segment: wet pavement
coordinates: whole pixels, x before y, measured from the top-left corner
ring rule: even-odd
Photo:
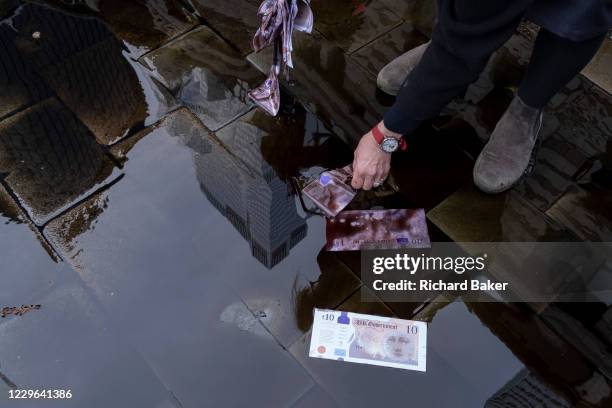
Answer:
[[[295,179],[351,162],[353,146],[394,100],[376,90],[376,72],[397,55],[428,40],[435,10],[429,2],[313,0],[316,33],[295,37],[295,69],[284,83],[280,117],[271,118],[250,104],[246,93],[266,76],[270,53],[252,54],[249,41],[257,25],[257,1],[147,0],[79,2],[14,0],[0,3],[0,167],[1,307],[40,304],[40,309],[0,319],[0,406],[34,406],[7,400],[9,387],[73,389],[74,398],[57,406],[91,407],[312,406],[372,406],[384,402],[425,407],[508,407],[518,400],[549,407],[611,406],[612,318],[606,304],[538,305],[453,302],[451,294],[441,294],[425,304],[361,302],[358,254],[324,252],[324,219],[305,210],[295,192]],[[351,208],[425,208],[433,241],[609,241],[612,234],[612,132],[609,69],[610,39],[591,66],[564,88],[547,107],[539,160],[532,175],[506,195],[484,196],[470,182],[474,159],[512,97],[528,58],[534,28],[526,24],[494,57],[476,85],[410,138],[411,150],[395,160],[389,185],[379,193],[359,194]],[[313,307],[330,308],[430,321],[427,374],[307,358]]]

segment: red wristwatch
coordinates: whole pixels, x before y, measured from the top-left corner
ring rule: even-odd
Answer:
[[[376,125],[371,131],[374,138],[379,145],[382,151],[388,153],[392,153],[398,150],[406,151],[407,147],[407,144],[403,137],[399,138],[389,137],[384,135]]]

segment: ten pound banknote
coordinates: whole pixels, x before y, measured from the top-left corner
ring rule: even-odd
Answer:
[[[343,168],[324,172],[315,180],[309,184],[303,189],[303,193],[309,198],[330,217],[334,217],[348,205],[353,199],[357,193],[350,185],[352,174],[352,167],[350,165]]]
[[[345,211],[333,218],[328,218],[326,226],[326,251],[351,251],[373,249],[430,248],[431,244],[427,226],[425,213],[423,209],[412,210],[408,209],[393,209],[389,210],[367,210]]]
[[[413,321],[331,310],[315,309],[309,354],[310,357],[328,359],[426,372],[427,332],[427,326],[425,322]]]

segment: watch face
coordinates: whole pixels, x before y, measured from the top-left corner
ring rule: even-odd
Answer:
[[[397,139],[393,138],[385,138],[381,144],[380,146],[383,151],[388,153],[392,153],[398,150],[399,146],[399,142]]]

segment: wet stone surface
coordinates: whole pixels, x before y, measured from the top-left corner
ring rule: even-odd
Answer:
[[[50,96],[51,92],[47,84],[43,81],[32,62],[25,58],[18,50],[16,44],[16,34],[9,24],[0,24],[0,40],[3,51],[0,55],[0,63],[3,68],[0,72],[0,85],[4,91],[0,94],[0,119],[6,117],[15,112]]]
[[[612,75],[610,72],[610,66],[612,66],[612,40],[608,35],[601,48],[595,57],[583,71],[583,75],[607,92],[608,94],[612,93]]]
[[[94,134],[100,143],[109,144],[117,141],[134,130],[153,123],[175,106],[173,98],[147,76],[144,69],[125,55],[123,43],[115,38],[103,21],[93,18],[80,18],[67,12],[35,5],[24,5],[8,23],[12,29],[6,32],[4,24],[2,32],[6,42],[15,44],[16,52],[3,57],[16,67],[24,66],[26,74],[22,81],[27,88],[18,87],[13,98],[14,109],[37,101],[51,92],[56,94]],[[59,27],[72,27],[72,31],[63,31]],[[17,34],[12,38],[10,33],[16,30]],[[38,38],[33,38],[33,33],[37,33]]]
[[[66,105],[72,109],[83,123],[91,129],[101,144],[112,144],[143,126],[152,124],[164,115],[175,106],[173,98],[162,88],[150,79],[138,64],[125,59],[122,55],[121,46],[114,38],[97,44],[75,56],[45,70],[44,75],[53,89]]]
[[[29,223],[20,210],[14,203],[6,190],[0,185],[0,235],[5,253],[13,255],[2,257],[3,278],[3,283],[0,287],[0,307],[9,306],[20,306],[24,304],[33,304],[44,294],[50,291],[56,286],[70,279],[74,274],[67,265],[57,262],[58,258],[50,256],[50,248],[44,240]],[[0,324],[5,320],[1,319]]]
[[[565,227],[546,216],[523,200],[514,190],[504,194],[492,196],[484,194],[472,186],[466,186],[455,193],[427,213],[428,218],[453,240],[457,242],[525,242],[547,241],[556,242],[572,241],[574,237]]]
[[[537,393],[551,399],[559,398],[571,404],[575,402],[577,389],[581,398],[597,406],[606,406],[609,401],[609,384],[587,359],[568,342],[558,337],[554,330],[545,324],[541,317],[533,314],[524,305],[512,304],[470,303],[467,308],[497,337],[504,342],[517,358],[524,362],[529,368],[545,386],[539,385],[535,388],[543,390]],[[559,359],[558,355],[563,355],[564,359]],[[524,394],[519,391],[518,395]]]
[[[67,205],[99,187],[106,181],[118,176],[114,163],[98,144],[93,136],[68,108],[55,98],[50,98],[0,122],[0,171],[6,174],[6,182],[14,191],[34,221],[40,225]]]
[[[308,408],[316,406],[316,407],[327,408],[339,407],[338,403],[333,399],[331,395],[318,386],[314,386],[312,389],[305,394],[295,403],[294,407],[299,408]]]
[[[204,398],[212,406],[375,406],[382,401],[419,406],[471,406],[505,405],[509,398],[532,398],[552,406],[609,406],[611,316],[605,303],[575,305],[460,304],[445,292],[422,304],[362,302],[359,252],[324,252],[325,220],[302,204],[295,185],[328,169],[351,163],[354,143],[375,124],[394,99],[376,91],[376,72],[396,56],[425,41],[433,29],[434,1],[313,1],[317,26],[313,35],[295,34],[295,70],[283,81],[281,114],[274,119],[251,106],[245,94],[268,74],[272,50],[252,55],[251,39],[259,23],[256,13],[260,0],[146,0],[79,2],[43,0],[34,2],[0,2],[0,150],[0,239],[7,254],[1,256],[0,307],[43,304],[36,312],[0,319],[0,406],[9,383],[28,388],[71,385],[79,391],[71,406],[111,407],[117,394],[132,407],[200,407]],[[358,195],[349,208],[426,208],[432,241],[539,241],[606,240],[610,237],[611,101],[605,85],[606,47],[583,75],[574,79],[547,105],[540,159],[532,175],[508,193],[490,197],[477,191],[471,181],[473,162],[519,86],[537,29],[527,23],[495,55],[477,83],[448,106],[441,117],[423,125],[409,140],[409,152],[395,157],[390,180],[382,189]],[[427,374],[307,358],[314,307],[419,319],[430,323]]]
[[[384,109],[383,105],[377,100],[375,78],[366,74],[364,70],[338,47],[317,34],[309,35],[297,33],[294,39],[294,63],[296,68],[290,72],[291,84],[284,83],[290,93],[303,103],[321,119],[344,141],[350,145],[356,144],[357,140],[379,121]],[[271,49],[267,49],[259,53],[250,54],[248,60],[262,72],[268,73],[272,59]]]
[[[252,39],[260,23],[257,13],[260,3],[258,0],[191,0],[190,2],[207,25],[220,34],[228,42],[234,45],[242,55],[246,55],[252,51]]]
[[[612,207],[612,193],[609,189],[605,189],[600,187],[588,185],[584,187],[571,187],[547,212],[547,214],[570,228],[577,235],[584,240],[610,242],[612,241],[612,214],[610,210]]]
[[[341,156],[332,157],[329,133],[316,118],[301,109],[297,109],[291,116],[283,115],[275,119],[255,110],[217,133],[216,137],[223,143],[223,147],[210,143],[212,151],[195,157],[196,171],[202,189],[206,196],[249,245],[253,258],[245,257],[228,258],[226,268],[235,272],[224,276],[230,285],[235,288],[251,310],[263,312],[261,321],[282,344],[289,345],[305,330],[309,328],[312,306],[333,308],[360,286],[360,281],[336,257],[323,251],[324,219],[304,213],[288,182],[289,177],[298,175],[300,170],[314,166],[324,167],[337,167]]]
[[[4,374],[19,388],[35,388],[43,384],[53,389],[72,390],[73,398],[63,401],[62,407],[103,407],[116,404],[117,395],[121,395],[121,401],[139,407],[152,406],[177,407],[169,391],[138,353],[118,338],[111,325],[107,315],[98,307],[96,302],[78,282],[57,286],[46,294],[37,296],[36,300],[43,305],[40,310],[20,317],[0,320],[0,336],[3,346],[0,352]],[[2,404],[11,405],[6,392],[0,398]],[[49,372],[62,373],[50,377]]]
[[[541,136],[543,140],[534,172],[517,190],[528,200],[544,211],[563,195],[568,188],[579,178],[584,170],[589,171],[589,163],[605,152],[612,134],[612,97],[596,88],[591,89],[587,92],[583,92],[579,82],[575,82],[576,91],[557,107],[547,112],[546,119],[548,125],[544,127]]]
[[[425,0],[399,1],[395,0],[383,0],[383,1],[389,9],[404,20],[413,24],[420,32],[429,37],[431,37],[437,13],[437,2]]]
[[[341,406],[351,406],[364,407],[375,405],[383,394],[387,403],[401,403],[408,400],[418,406],[481,406],[521,369],[522,363],[492,334],[460,303],[454,303],[438,312],[428,329],[429,345],[426,375],[414,372],[337,362],[333,364],[324,360],[308,358],[309,334],[292,344],[290,351],[307,369],[320,386],[334,396]],[[384,311],[373,308],[365,309],[345,304],[340,309],[385,315]],[[441,383],[446,385],[443,393],[436,391]],[[450,336],[454,339],[451,343],[445,340]]]
[[[410,23],[403,23],[386,34],[373,41],[352,54],[351,57],[359,63],[371,76],[376,77],[381,69],[395,58],[400,55],[430,40],[424,35],[417,31],[415,27]]]
[[[43,0],[38,3],[44,4],[51,8],[76,17],[81,21],[88,21],[94,24],[98,21],[106,24],[111,32],[122,41],[132,58],[137,58],[171,38],[179,35],[187,31],[197,24],[197,18],[189,12],[179,0],[158,0],[152,1],[130,0],[118,2],[113,0],[99,0],[94,3],[90,2],[67,2],[60,0]],[[37,6],[39,12],[45,15],[49,12]]]
[[[350,53],[360,48],[388,31],[401,22],[400,18],[387,7],[384,1],[378,0],[368,0],[361,2],[350,0],[327,1],[323,0],[313,0],[311,4],[315,17],[315,29],[322,33],[326,38],[340,47],[346,52]]]
[[[18,208],[13,203],[5,190],[0,186],[0,239],[3,244],[3,253],[12,256],[1,256],[2,284],[0,288],[0,307],[20,306],[24,304],[41,304],[40,309],[22,316],[10,316],[0,319],[0,340],[4,346],[0,349],[0,372],[2,376],[0,402],[4,406],[9,406],[7,381],[19,388],[36,388],[42,385],[62,389],[73,389],[74,398],[61,403],[67,407],[79,407],[83,406],[102,407],[114,404],[119,393],[134,406],[155,406],[174,407],[170,394],[143,360],[114,334],[107,318],[84,288],[77,274],[65,263],[55,261],[49,254],[47,244],[34,231]],[[92,383],[104,388],[91,387]],[[50,372],[57,374],[49,378]],[[92,365],[98,369],[91,370]]]
[[[128,155],[124,170],[127,175],[107,191],[95,197],[49,225],[45,233],[64,254],[105,309],[113,315],[116,328],[145,358],[180,401],[188,406],[197,406],[203,392],[209,395],[208,400],[219,406],[242,405],[254,399],[265,405],[287,405],[312,387],[311,380],[298,364],[281,348],[270,334],[261,330],[245,330],[227,317],[226,307],[242,301],[231,286],[232,274],[249,272],[254,276],[268,270],[251,253],[248,241],[243,240],[239,231],[219,212],[202,187],[206,176],[216,180],[221,174],[201,171],[195,160],[213,162],[212,157],[222,154],[212,146],[207,132],[189,112],[177,111],[156,128],[137,136],[137,142],[125,141],[132,147],[121,150]],[[251,390],[250,394],[217,392],[220,380],[231,378],[235,387]],[[265,306],[275,305],[263,298]],[[277,386],[281,381],[284,385],[281,391]],[[267,376],[257,375],[263,370]]]
[[[179,102],[196,114],[209,129],[216,131],[254,106],[246,94],[266,78],[256,70],[242,57],[224,41],[209,29],[205,27],[201,27],[173,42],[143,57],[142,63],[151,68],[154,76],[169,89]]]

